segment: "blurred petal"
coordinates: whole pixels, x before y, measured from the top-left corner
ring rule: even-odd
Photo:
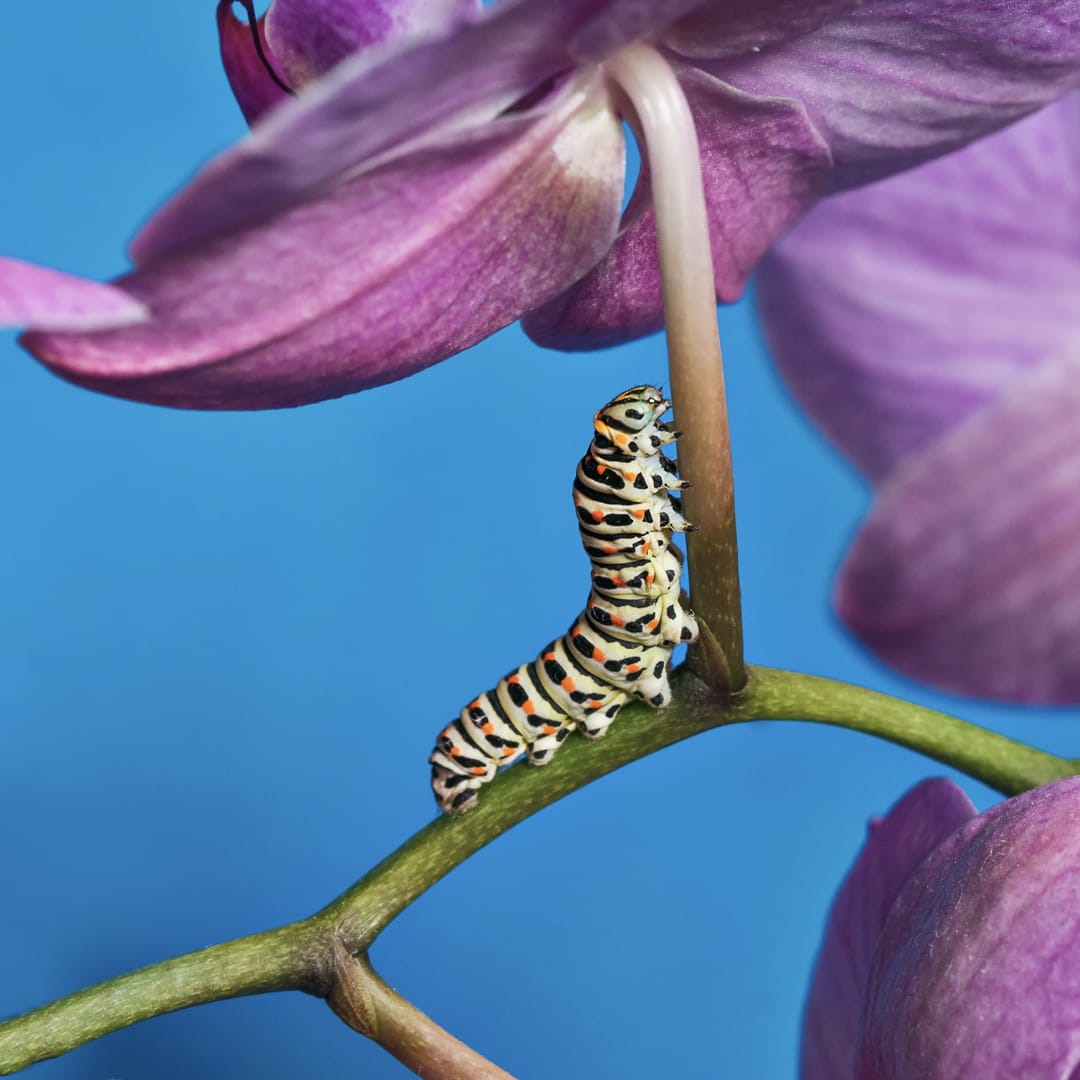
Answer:
[[[778,365],[793,394],[840,450],[874,481],[887,476],[894,466],[997,397],[1015,379],[1080,334],[1080,97],[1074,94],[1008,129],[948,157],[882,183],[823,202],[763,260],[758,279],[758,298],[766,333]]]
[[[801,1065],[801,1080],[852,1080],[858,1028],[875,948],[887,917],[900,890],[922,860],[959,827],[976,815],[974,806],[958,786],[946,779],[932,779],[919,784],[892,808],[884,818],[871,821],[869,837],[834,901],[813,978],[804,1020]]]
[[[517,114],[444,140],[334,187],[321,198],[274,218],[272,224],[217,239],[124,279],[124,287],[148,302],[154,321],[131,331],[90,335],[28,335],[23,343],[63,377],[119,396],[197,408],[259,408],[312,402],[401,378],[469,346],[567,286],[597,260],[613,239],[622,200],[623,134],[601,89],[583,78],[566,85],[538,116]]]
[[[1017,380],[1005,395],[899,468],[877,493],[877,500],[849,552],[838,583],[836,602],[840,615],[874,653],[912,677],[955,692],[1034,704],[1080,703],[1080,405],[1080,353],[1079,349],[1047,362]]]
[[[718,298],[729,301],[739,297],[749,272],[771,242],[815,201],[827,181],[829,156],[797,102],[754,98],[736,91],[696,69],[682,66],[676,68],[694,116],[702,157]],[[620,236],[606,257],[580,282],[550,304],[530,314],[522,325],[539,344],[566,349],[609,346],[660,329],[663,318],[655,223],[645,165]]]
[[[829,19],[858,7],[863,0],[773,0],[764,3],[760,0],[728,0],[722,5],[704,4],[669,28],[663,35],[662,43],[686,58],[719,58],[760,51],[764,48],[812,32]]]
[[[925,860],[902,891],[884,927],[870,980],[855,1074],[863,1080],[955,1080],[960,1077],[987,1080],[1071,1080],[1080,1066],[1080,778],[1070,778],[1007,800],[961,827]]]
[[[275,83],[257,53],[249,24],[241,20],[234,14],[232,0],[218,0],[217,19],[222,61],[230,86],[246,120],[251,124],[272,107],[287,99],[287,93]],[[264,53],[271,64],[276,62],[266,41],[265,30],[265,17],[258,20],[257,29]]]
[[[146,309],[138,300],[117,288],[4,256],[0,256],[0,325],[8,327],[30,325],[60,329],[80,330],[131,324],[146,319]]]
[[[241,227],[283,210],[335,181],[410,141],[447,135],[481,118],[491,119],[528,92],[574,66],[582,52],[604,54],[649,29],[657,29],[701,0],[547,0],[543,3],[503,3],[427,44],[377,48],[348,59],[271,115],[255,132],[209,164],[191,183],[149,221],[130,248],[133,261],[143,265],[219,233]]]
[[[322,75],[348,55],[381,43],[442,34],[459,22],[480,12],[480,0],[273,0],[266,17],[266,34],[291,86],[295,89]]]
[[[835,156],[834,191],[867,182],[959,147],[1040,107],[1080,84],[1080,0],[868,0],[849,14],[826,22],[812,33],[757,54],[706,64],[715,75],[752,94],[793,98],[802,102]]]

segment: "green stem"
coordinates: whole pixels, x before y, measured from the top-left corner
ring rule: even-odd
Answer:
[[[557,799],[632,761],[711,728],[766,719],[816,722],[849,728],[895,742],[958,769],[1009,796],[1076,773],[1078,763],[1048,754],[951,716],[841,682],[767,668],[750,668],[746,688],[733,698],[717,695],[686,668],[675,674],[676,702],[661,715],[643,706],[625,708],[608,736],[600,744],[572,738],[544,769],[513,767],[486,790],[478,808],[459,819],[442,817],[429,824],[329,906],[308,920],[183,956],[94,986],[0,1025],[0,1074],[7,1074],[149,1017],[215,1000],[282,989],[297,989],[340,1000],[340,951],[361,958],[381,930],[414,899],[491,840]],[[371,1000],[392,1012],[383,1030],[401,1032],[401,1002],[375,994]]]
[[[302,990],[317,994],[328,984],[332,952],[327,948],[325,927],[308,920],[173,958],[93,986],[0,1024],[0,1075],[7,1075],[33,1063],[52,1058],[109,1033],[152,1017],[219,1000],[279,990]]]

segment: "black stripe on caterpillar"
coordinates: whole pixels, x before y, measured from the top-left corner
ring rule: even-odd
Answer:
[[[638,385],[620,394],[595,414],[593,439],[577,470],[572,491],[583,544],[592,564],[592,587],[587,604],[564,636],[548,644],[536,659],[520,666],[474,700],[439,735],[431,757],[433,790],[441,810],[458,815],[475,805],[480,787],[491,780],[499,769],[525,756],[531,765],[543,765],[573,729],[593,739],[603,736],[621,707],[636,697],[659,709],[670,702],[668,672],[672,650],[678,643],[696,641],[698,630],[693,614],[680,604],[681,551],[670,542],[669,531],[691,530],[671,492],[690,486],[677,476],[677,466],[660,451],[680,436],[659,418],[671,407],[659,388]]]

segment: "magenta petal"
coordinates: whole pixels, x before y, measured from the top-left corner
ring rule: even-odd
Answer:
[[[836,604],[840,615],[875,653],[910,676],[955,692],[1026,703],[1080,703],[1080,404],[1080,347],[1021,377],[1001,399],[903,465],[878,492],[877,501],[849,552],[838,583]]]
[[[614,49],[636,30],[660,29],[664,20],[693,6],[691,0],[545,0],[541,3],[502,3],[437,40],[393,50],[375,49],[344,61],[329,75],[306,87],[297,99],[280,107],[257,131],[209,164],[186,188],[154,216],[131,245],[132,259],[141,266],[221,232],[235,229],[284,210],[362,166],[367,167],[417,138],[437,138],[481,119],[490,119],[551,77],[573,68],[582,50]]]
[[[693,67],[676,68],[693,113],[701,149],[718,299],[729,301],[739,297],[751,268],[772,241],[816,199],[827,179],[829,156],[797,102],[757,99],[733,90]],[[556,300],[530,314],[522,323],[531,337],[541,344],[566,349],[602,347],[629,340],[661,328],[663,316],[654,218],[646,168],[627,212],[625,228],[607,256],[589,274]]]
[[[901,892],[883,929],[869,983],[855,1073],[846,1074],[864,1080],[1021,1080],[1071,1080],[1080,1068],[1080,778],[1071,778],[1026,793],[992,808],[956,831],[923,862]]]
[[[0,326],[19,326],[30,325],[60,329],[83,330],[131,324],[147,318],[147,310],[138,300],[117,288],[4,256],[0,256]]]
[[[622,133],[603,92],[593,82],[573,81],[535,117],[522,114],[481,125],[345,182],[312,202],[275,218],[272,224],[212,241],[128,277],[123,285],[152,306],[154,321],[130,331],[89,335],[31,334],[23,340],[32,352],[65,378],[117,395],[196,408],[261,408],[320,400],[403,377],[477,342],[578,277],[606,251],[617,227],[624,169]]]
[[[921,861],[947,837],[976,814],[975,808],[960,788],[947,779],[932,779],[919,784],[892,808],[884,818],[872,820],[867,841],[834,901],[814,973],[805,1015],[801,1056],[801,1080],[852,1080],[858,1029],[875,949],[890,910],[901,889]]]
[[[251,124],[270,109],[288,97],[285,91],[275,83],[258,55],[249,25],[234,14],[232,0],[218,0],[217,19],[222,61],[230,86],[246,120]],[[274,58],[266,41],[264,16],[257,24],[257,31],[268,61],[273,64]]]
[[[323,74],[350,54],[387,42],[441,34],[457,23],[473,16],[480,10],[480,0],[273,0],[266,17],[266,33],[288,81],[296,89]]]
[[[714,75],[756,95],[788,97],[801,101],[835,156],[834,190],[862,184],[959,147],[1040,107],[1080,84],[1080,0],[869,0],[847,15],[829,20],[811,34],[753,55],[707,64]]]
[[[758,302],[775,359],[791,391],[831,440],[873,480],[880,480],[905,458],[993,400],[1010,382],[1071,340],[1080,342],[1080,95],[1074,94],[1009,128],[948,157],[876,185],[823,201],[763,260],[758,277]]]
[[[704,4],[666,30],[662,39],[664,45],[683,56],[690,58],[719,58],[759,52],[765,48],[806,34],[816,29],[829,19],[858,7],[863,0],[725,0],[724,4]]]

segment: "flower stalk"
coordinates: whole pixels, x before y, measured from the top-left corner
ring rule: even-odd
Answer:
[[[650,45],[635,43],[616,54],[606,65],[606,72],[625,98],[631,124],[638,133],[649,166],[654,204],[675,425],[684,432],[678,451],[680,473],[695,485],[684,496],[687,518],[699,527],[687,540],[689,573],[694,611],[702,625],[702,641],[690,662],[716,691],[734,693],[745,685],[733,480],[724,373],[717,320],[715,282],[699,145],[691,112],[679,81],[665,59]]]
[[[309,919],[170,960],[102,983],[0,1024],[0,1075],[7,1075],[144,1019],[211,1001],[279,990],[300,990],[328,998],[340,1016],[398,1056],[429,1054],[424,1076],[435,1076],[432,1060],[454,1060],[457,1043],[381,984],[362,959],[381,931],[414,900],[471,855],[526,818],[582,786],[641,757],[712,728],[760,720],[806,721],[850,728],[891,741],[958,768],[1009,796],[1077,773],[1080,763],[1051,755],[953,717],[856,686],[769,668],[750,668],[746,689],[734,698],[716,695],[685,667],[676,674],[670,723],[656,724],[654,711],[643,705],[628,706],[608,736],[596,745],[574,738],[544,770],[512,769],[493,786],[477,809],[462,818],[440,817],[425,827],[337,899]]]

